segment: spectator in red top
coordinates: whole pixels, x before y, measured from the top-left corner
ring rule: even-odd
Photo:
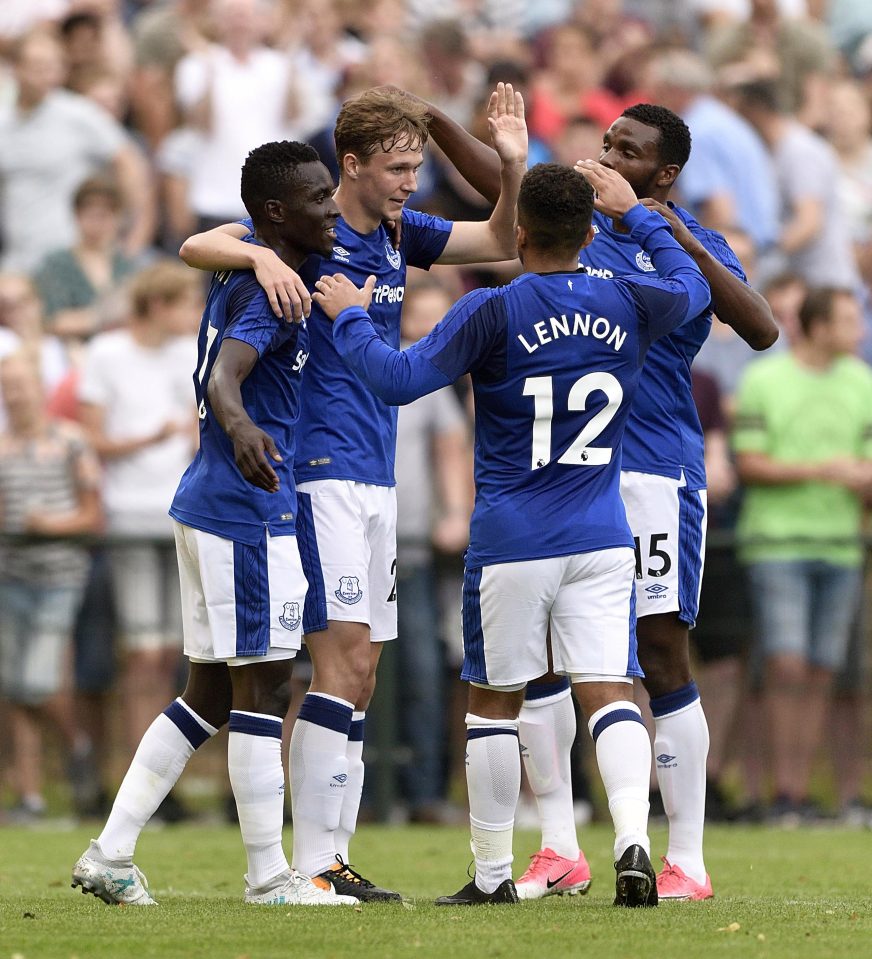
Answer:
[[[545,65],[536,78],[532,91],[529,128],[531,133],[551,144],[558,138],[569,120],[579,115],[591,116],[605,130],[622,110],[621,100],[602,86],[603,64],[587,32],[575,24],[565,24],[556,28],[551,35],[546,55]]]

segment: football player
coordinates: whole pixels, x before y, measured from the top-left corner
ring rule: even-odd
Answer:
[[[337,895],[332,885],[291,871],[282,847],[284,775],[281,753],[282,722],[289,706],[292,661],[302,642],[302,616],[307,587],[297,540],[298,507],[292,466],[299,422],[302,373],[310,350],[307,325],[288,325],[277,319],[251,270],[235,270],[214,275],[200,329],[195,384],[200,420],[200,448],[181,480],[171,507],[180,572],[185,650],[191,665],[186,691],[155,719],[141,740],[102,832],[73,866],[72,884],[110,904],[154,905],[144,876],[132,861],[140,832],[177,780],[193,752],[229,721],[228,769],[248,861],[245,901],[253,904],[354,905],[358,899]],[[337,217],[332,179],[311,145],[287,141],[264,144],[250,153],[242,169],[242,198],[255,226],[248,245],[270,250],[293,268],[310,254],[328,255],[334,243]]]
[[[706,899],[713,894],[703,857],[703,845],[708,729],[690,666],[688,633],[696,618],[703,563],[706,505],[703,436],[691,393],[690,367],[711,326],[713,312],[757,350],[767,349],[779,335],[766,300],[748,286],[740,264],[721,234],[704,228],[686,211],[668,201],[670,190],[691,152],[689,128],[677,114],[657,105],[639,104],[626,109],[605,132],[599,162],[623,175],[646,205],[665,216],[677,240],[694,259],[711,286],[711,299],[692,321],[653,345],[649,352],[624,437],[621,489],[635,542],[639,657],[654,719],[656,771],[669,823],[669,842],[657,886],[662,899]],[[568,754],[575,735],[575,720],[568,684],[552,673],[530,685],[520,719],[526,766],[542,819],[542,847],[518,882],[519,896],[527,899],[585,888],[591,874],[575,833]],[[622,225],[598,210],[594,215],[595,239],[579,254],[579,264],[594,277],[656,276],[656,265]],[[489,199],[495,191],[494,153],[430,104],[432,136],[467,180]]]
[[[566,166],[540,163],[524,176],[518,200],[517,248],[525,273],[506,287],[476,290],[460,300],[428,337],[401,354],[383,341],[365,310],[375,281],[371,277],[361,293],[342,275],[319,279],[315,299],[335,321],[334,344],[349,366],[385,403],[405,403],[471,373],[474,391],[476,500],[465,563],[463,599],[464,657],[462,677],[470,683],[467,720],[467,773],[475,877],[457,893],[437,900],[439,906],[517,902],[511,874],[513,823],[520,782],[518,719],[526,684],[547,671],[549,629],[554,672],[570,680],[587,716],[615,828],[616,906],[655,906],[658,899],[647,831],[650,745],[640,711],[632,702],[632,677],[641,675],[636,653],[633,542],[620,494],[621,440],[648,347],[700,312],[710,300],[710,290],[698,268],[674,240],[665,218],[640,206],[630,185],[616,172],[594,162],[585,164],[585,177]],[[598,193],[597,208],[626,228],[629,237],[657,264],[658,273],[606,280],[578,269],[578,250],[593,241],[594,185]]]

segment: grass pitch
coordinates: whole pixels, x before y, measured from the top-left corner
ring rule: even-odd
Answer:
[[[370,905],[324,909],[245,906],[241,900],[244,857],[237,829],[230,827],[179,826],[145,832],[135,857],[161,906],[151,909],[110,907],[69,887],[70,867],[89,841],[89,830],[0,830],[0,959],[291,959],[561,959],[567,955],[599,959],[691,959],[728,956],[740,959],[823,959],[872,955],[872,883],[869,876],[871,834],[825,829],[781,833],[760,828],[709,828],[707,835],[707,858],[717,898],[706,903],[669,903],[655,910],[618,910],[611,905],[614,888],[610,828],[594,825],[583,830],[584,847],[593,871],[593,885],[587,897],[566,897],[502,907],[437,908],[430,902],[435,896],[456,891],[467,881],[468,833],[462,829],[364,827],[354,843],[355,860],[365,874],[411,897],[405,905]],[[516,836],[516,875],[536,846],[538,836],[523,832]],[[666,840],[662,830],[652,831],[653,849],[661,852]]]

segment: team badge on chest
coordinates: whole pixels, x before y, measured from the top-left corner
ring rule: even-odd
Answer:
[[[400,252],[394,249],[390,242],[391,241],[386,241],[385,248],[386,255],[389,263],[393,269],[397,270],[400,268],[402,260]]]

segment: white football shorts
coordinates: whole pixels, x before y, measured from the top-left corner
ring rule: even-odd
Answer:
[[[268,660],[294,658],[302,643],[302,618],[307,589],[296,537],[291,535],[272,537],[266,532],[260,545],[250,546],[174,522],[181,591],[184,641],[184,652],[194,662],[227,662],[230,666]]]
[[[707,506],[706,489],[688,491],[684,478],[678,479],[624,470],[621,474],[620,490],[636,545],[636,608],[638,617],[677,611],[681,621],[693,627],[698,611],[704,561]]]
[[[560,674],[609,677],[642,676],[637,657],[635,628],[634,555],[629,547],[465,569],[463,601],[464,658],[461,678],[480,685],[515,686],[537,678],[548,670],[547,635],[550,626],[553,670]]]
[[[297,531],[304,568],[311,591],[304,613],[304,632],[308,634],[325,629],[329,620],[359,622],[369,624],[373,643],[391,640],[397,637],[396,563],[396,496],[394,488],[343,480],[328,479],[305,482],[297,487],[298,499]]]

